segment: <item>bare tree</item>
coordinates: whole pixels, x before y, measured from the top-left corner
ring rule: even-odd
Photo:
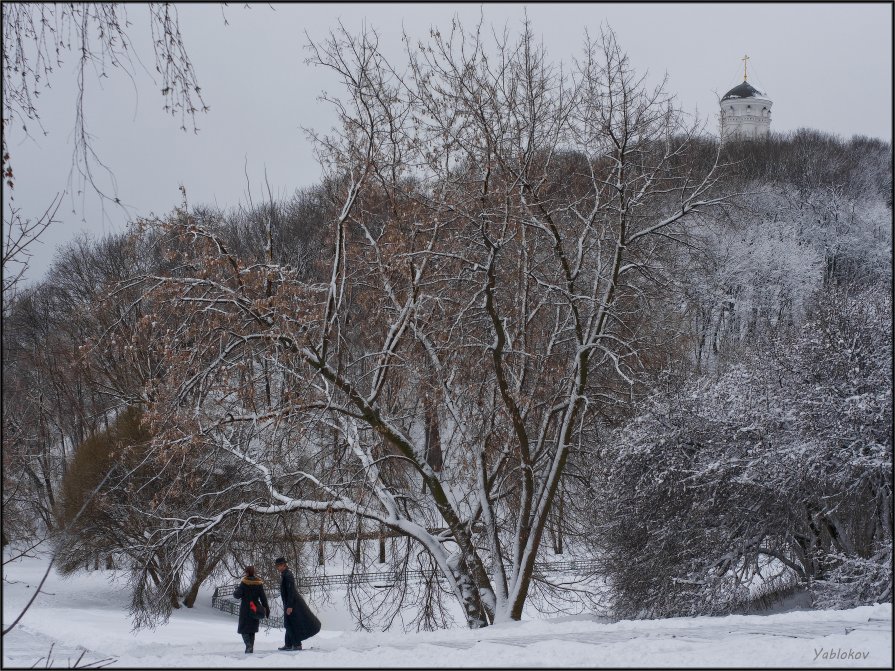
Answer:
[[[132,80],[134,75],[131,27],[125,3],[31,3],[11,2],[4,5],[2,19],[2,143],[0,147],[0,169],[5,186],[2,269],[4,305],[13,300],[16,288],[27,275],[28,261],[39,238],[52,223],[63,196],[57,193],[39,218],[23,216],[13,201],[15,179],[10,148],[19,130],[27,137],[36,127],[45,134],[41,120],[40,97],[42,88],[51,87],[55,74],[69,56],[77,59],[75,117],[73,132],[74,143],[68,189],[70,195],[76,191],[86,198],[85,183],[98,196],[103,207],[108,201],[122,207],[114,174],[95,152],[85,106],[87,80],[91,71],[99,78],[107,77],[111,69],[123,70]],[[196,114],[207,109],[181,32],[177,7],[172,3],[146,3],[155,62],[166,113],[180,116],[181,128],[197,131]],[[107,182],[99,178],[99,171],[106,172]],[[76,177],[80,183],[77,189],[71,185]]]
[[[8,308],[15,300],[19,288],[28,271],[30,258],[33,253],[33,247],[47,228],[52,224],[61,201],[60,197],[57,195],[43,214],[35,220],[22,217],[20,209],[10,206],[8,213],[4,215],[3,228],[2,271],[3,276],[2,287],[2,298],[5,316]]]
[[[51,86],[53,78],[68,56],[77,58],[77,93],[71,178],[77,173],[102,199],[118,202],[113,173],[102,162],[93,148],[85,110],[86,81],[91,70],[99,77],[106,77],[111,69],[123,70],[131,79],[135,74],[128,8],[125,3],[7,3],[3,12],[2,68],[3,110],[2,168],[7,185],[12,188],[14,181],[8,139],[19,126],[27,136],[31,124],[42,130],[39,96],[42,88]],[[182,36],[177,7],[171,3],[147,3],[144,7],[148,14],[157,74],[166,112],[180,117],[181,128],[197,130],[196,113],[208,110],[202,98],[196,75]],[[111,179],[112,193],[98,183],[96,168],[103,168]]]
[[[482,24],[470,33],[455,23],[447,37],[434,30],[428,44],[407,45],[408,66],[401,72],[384,59],[374,32],[352,37],[342,27],[322,43],[311,42],[311,62],[334,70],[342,79],[347,96],[331,99],[341,124],[331,135],[315,135],[330,197],[342,204],[328,232],[332,251],[327,281],[312,283],[272,260],[246,263],[183,208],[160,227],[173,239],[193,241],[175,276],[152,275],[142,278],[154,309],[142,336],[165,361],[165,376],[151,380],[145,392],[160,454],[175,454],[191,446],[228,455],[243,473],[227,492],[243,497],[238,505],[178,519],[148,516],[156,545],[171,547],[175,567],[192,545],[233,515],[342,510],[403,534],[414,540],[440,572],[473,628],[522,615],[543,538],[570,457],[595,413],[608,412],[637,376],[640,341],[637,310],[665,249],[683,236],[686,223],[725,200],[713,194],[715,168],[699,174],[688,164],[688,148],[699,129],[685,120],[662,85],[650,90],[633,71],[611,32],[586,40],[583,58],[568,70],[550,63],[528,24],[514,43],[506,33],[488,43]],[[431,463],[436,430],[442,463]],[[155,324],[178,324],[164,334]]]

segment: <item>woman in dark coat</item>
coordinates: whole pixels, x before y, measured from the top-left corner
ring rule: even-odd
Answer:
[[[252,653],[256,634],[259,628],[259,619],[253,616],[250,611],[253,599],[259,599],[263,607],[265,617],[269,616],[270,612],[263,581],[255,576],[255,568],[252,564],[245,568],[245,574],[240,583],[236,588],[233,597],[241,599],[238,623],[238,631],[241,635],[246,646],[245,653]]]

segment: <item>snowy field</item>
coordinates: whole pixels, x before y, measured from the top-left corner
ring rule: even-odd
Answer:
[[[51,666],[67,668],[86,650],[81,664],[114,658],[110,667],[252,667],[265,668],[288,667],[548,667],[865,667],[892,668],[892,604],[837,611],[799,611],[761,616],[708,617],[607,623],[583,616],[514,622],[475,631],[465,629],[405,634],[400,632],[364,633],[354,632],[343,614],[316,605],[325,629],[306,644],[307,650],[291,653],[275,651],[283,640],[281,630],[259,631],[253,656],[244,654],[234,617],[211,608],[211,590],[201,592],[196,608],[176,611],[167,625],[133,634],[127,612],[127,594],[108,582],[106,573],[98,572],[63,579],[54,571],[47,580],[42,593],[17,628],[3,638],[3,668],[44,667],[52,643]],[[27,558],[4,565],[3,628],[19,614],[45,569],[46,561]]]

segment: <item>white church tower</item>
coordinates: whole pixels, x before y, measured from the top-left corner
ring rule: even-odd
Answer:
[[[729,91],[721,98],[720,107],[721,134],[723,139],[753,139],[767,137],[770,126],[772,101],[748,83],[746,64],[749,57],[744,55],[744,81]]]

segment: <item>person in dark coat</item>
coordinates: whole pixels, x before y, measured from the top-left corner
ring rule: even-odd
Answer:
[[[252,603],[253,599],[259,599],[263,607],[265,617],[269,617],[270,611],[263,581],[255,575],[255,568],[252,564],[245,568],[245,574],[241,581],[234,591],[234,598],[241,599],[238,622],[238,633],[241,634],[246,647],[244,652],[252,654],[255,636],[259,629],[260,619],[251,614]]]
[[[297,590],[294,576],[288,566],[284,557],[275,559],[275,565],[281,576],[280,591],[284,609],[285,645],[277,649],[286,651],[293,650],[302,650],[302,641],[315,635],[320,631],[321,623],[308,606]]]

